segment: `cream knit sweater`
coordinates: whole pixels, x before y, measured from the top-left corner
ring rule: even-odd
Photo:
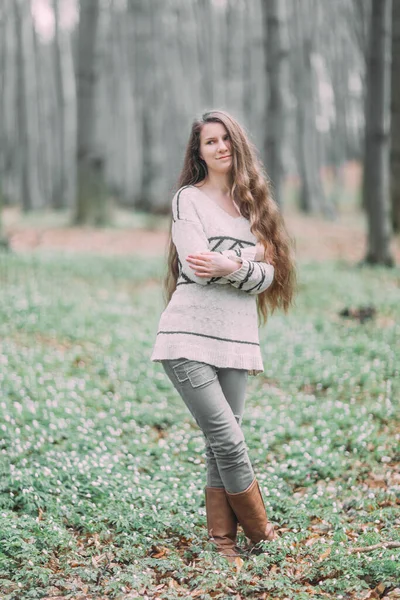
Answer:
[[[263,371],[263,363],[259,345],[256,296],[270,286],[273,280],[274,268],[269,263],[255,261],[257,239],[251,231],[249,221],[243,216],[233,217],[199,189],[193,186],[185,186],[176,193],[172,201],[172,239],[177,249],[179,272],[176,289],[161,316],[151,359],[156,362],[165,359],[185,358],[211,364],[220,367],[229,367],[248,370],[250,374],[256,374]],[[196,276],[186,260],[187,255],[203,251],[217,251],[229,256],[233,254],[241,258],[242,264],[237,270],[225,277],[204,278]]]

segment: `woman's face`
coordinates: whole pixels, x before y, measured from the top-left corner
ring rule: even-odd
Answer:
[[[200,157],[205,161],[209,171],[214,171],[218,173],[225,173],[229,171],[232,165],[232,154],[231,141],[228,132],[222,124],[217,122],[206,123],[203,127],[200,133]]]

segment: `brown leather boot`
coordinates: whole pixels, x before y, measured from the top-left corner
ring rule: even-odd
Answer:
[[[240,557],[240,549],[236,546],[237,518],[228,501],[225,489],[206,486],[205,489],[205,496],[208,533],[212,542],[216,545],[217,552],[224,556],[230,563],[234,563],[236,557]]]
[[[257,479],[255,478],[248,488],[242,492],[236,493],[225,492],[230,505],[235,513],[238,520],[242,527],[245,534],[254,545],[261,541],[271,541],[278,538],[274,529],[274,525],[268,522],[267,514]]]

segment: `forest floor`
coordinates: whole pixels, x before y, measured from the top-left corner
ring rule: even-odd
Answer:
[[[203,437],[159,363],[149,360],[163,304],[160,287],[169,219],[119,212],[113,229],[67,228],[68,215],[49,213],[22,216],[14,210],[6,210],[5,223],[13,252],[0,252],[0,501],[0,600],[54,600],[61,597],[73,600],[170,600],[196,598],[203,600],[400,600],[400,457],[399,450],[400,428],[400,335],[399,270],[380,267],[355,268],[365,251],[365,223],[359,215],[347,213],[334,223],[288,213],[286,223],[295,238],[299,263],[299,294],[289,315],[273,314],[260,332],[260,346],[266,371],[249,379],[243,427],[249,454],[263,493],[269,517],[277,526],[280,539],[264,544],[262,555],[247,554],[232,568],[213,549],[207,538],[204,490],[206,469]],[[364,322],[353,312],[349,319],[340,315],[345,307],[373,306],[376,312]],[[393,240],[393,252],[400,265],[400,242]],[[245,545],[244,533],[239,529],[239,545]]]
[[[400,472],[399,463],[400,333],[399,276],[397,270],[380,267],[357,268],[341,261],[299,263],[300,288],[295,308],[287,315],[274,314],[260,331],[260,343],[266,371],[249,379],[243,428],[250,457],[261,487],[270,520],[278,526],[279,540],[265,544],[263,555],[247,555],[232,568],[214,552],[207,538],[204,489],[206,471],[203,436],[159,364],[149,361],[162,305],[159,282],[164,266],[161,257],[104,256],[53,252],[0,253],[0,532],[0,600],[54,600],[61,597],[73,600],[170,600],[194,598],[201,600],[389,600],[400,599]],[[374,305],[377,313],[365,322],[339,316],[344,306]],[[240,530],[239,545],[245,541]]]
[[[67,226],[68,215],[48,212],[35,214],[31,216],[21,216],[20,212],[12,207],[4,211],[5,228],[9,238],[11,248],[17,252],[23,252],[31,250],[56,250],[70,252],[86,252],[98,254],[123,255],[136,254],[150,256],[160,256],[166,252],[169,222],[167,217],[151,217],[144,215],[136,217],[127,211],[118,210],[115,219],[115,226],[110,228],[74,227]],[[295,240],[298,261],[310,261],[341,260],[351,263],[356,263],[362,260],[366,252],[366,225],[364,216],[360,212],[350,211],[342,212],[336,221],[328,221],[320,217],[304,215],[291,209],[284,214],[287,228],[290,234]],[[396,264],[400,265],[400,235],[392,240],[392,251]]]

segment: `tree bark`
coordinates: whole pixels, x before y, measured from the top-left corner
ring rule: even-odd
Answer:
[[[400,4],[399,0],[392,1],[392,66],[391,71],[392,75],[391,84],[391,140],[390,163],[391,185],[391,195],[392,223],[393,229],[396,233],[400,233]]]
[[[169,175],[168,170],[170,158],[166,151],[171,136],[166,124],[171,115],[167,116],[165,92],[174,73],[173,68],[166,63],[168,56],[166,56],[165,33],[163,25],[166,8],[165,3],[160,0],[153,0],[152,6],[138,0],[128,5],[136,21],[135,32],[136,65],[137,89],[141,89],[141,96],[137,104],[137,119],[140,124],[139,143],[142,147],[141,162],[141,182],[135,201],[135,205],[138,209],[156,212],[165,212],[166,180]]]
[[[110,218],[104,179],[104,158],[98,150],[95,143],[96,107],[96,86],[98,74],[96,60],[96,36],[98,27],[100,8],[99,0],[86,0],[80,4],[80,15],[78,45],[77,91],[78,101],[77,153],[78,165],[78,184],[76,210],[74,217],[75,224],[88,224],[99,226],[107,224]]]
[[[312,60],[312,55],[314,51],[317,21],[309,22],[309,14],[315,14],[317,7],[315,0],[294,0],[294,29],[295,42],[294,47],[295,57],[293,62],[294,66],[293,76],[296,84],[297,106],[297,151],[300,179],[300,209],[306,213],[321,213],[330,218],[334,217],[334,212],[325,195],[321,179],[321,160],[318,133],[316,129],[316,107],[314,79]]]
[[[266,126],[265,149],[266,164],[269,177],[271,181],[275,199],[282,208],[283,204],[282,189],[283,179],[283,152],[285,133],[285,97],[284,93],[285,85],[285,70],[288,52],[285,41],[285,27],[286,5],[285,0],[263,0],[264,34],[269,97],[267,111]]]
[[[389,137],[390,115],[391,13],[391,0],[373,0],[371,17],[367,76],[366,123],[363,187],[364,205],[367,211],[368,233],[368,249],[365,259],[365,263],[393,266],[393,259],[391,255],[390,246],[391,227],[389,205]]]
[[[17,81],[16,100],[19,128],[19,146],[18,151],[22,185],[22,195],[21,202],[24,211],[43,207],[43,200],[39,186],[38,167],[38,135],[37,90],[36,72],[34,58],[35,46],[33,40],[33,25],[30,10],[30,5],[26,4],[25,0],[15,0],[14,4],[17,47]]]
[[[57,116],[56,120],[57,132],[56,132],[58,151],[58,159],[53,190],[52,204],[55,209],[59,209],[68,206],[71,202],[71,187],[68,182],[71,169],[68,153],[68,143],[67,112],[69,108],[66,90],[68,84],[65,80],[68,75],[65,68],[65,59],[64,55],[68,50],[65,38],[66,34],[60,27],[60,0],[53,0],[53,5],[55,28],[55,33],[53,41],[54,61],[54,70],[56,97],[56,110]]]

